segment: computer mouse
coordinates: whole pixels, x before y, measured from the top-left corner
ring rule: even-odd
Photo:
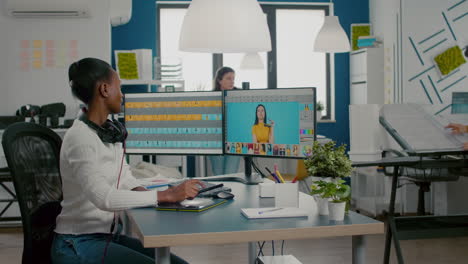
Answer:
[[[233,194],[229,192],[218,192],[216,196],[219,198],[224,199],[232,199],[234,198],[234,194]]]

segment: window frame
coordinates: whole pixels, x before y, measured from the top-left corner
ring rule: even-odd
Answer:
[[[259,2],[263,12],[267,14],[267,21],[272,41],[272,50],[267,53],[267,77],[268,89],[273,89],[277,88],[277,63],[276,27],[276,10],[281,9],[317,10],[324,10],[326,16],[333,13],[333,3],[305,3],[263,2]],[[327,53],[325,57],[326,77],[326,115],[322,117],[322,120],[317,122],[334,122],[335,116],[335,92],[334,79],[335,71],[333,54]],[[156,1],[156,23],[157,33],[156,48],[157,54],[161,54],[161,40],[160,31],[161,33],[160,12],[160,8],[188,8],[191,1]],[[223,66],[223,58],[222,54],[217,54],[213,53],[213,75],[213,79],[217,69]]]

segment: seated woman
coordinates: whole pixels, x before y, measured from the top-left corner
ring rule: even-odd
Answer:
[[[267,116],[265,106],[261,104],[259,104],[256,108],[255,124],[252,127],[252,141],[255,143],[274,143],[274,126],[275,124],[273,120],[269,120],[270,124],[266,124]]]
[[[124,146],[127,133],[124,126],[117,121],[107,120],[108,115],[121,112],[122,96],[119,77],[109,64],[101,60],[93,58],[86,58],[70,65],[68,74],[73,95],[87,105],[87,110],[79,119],[75,120],[71,128],[65,134],[60,153],[60,168],[63,193],[62,210],[56,221],[56,233],[51,250],[52,263],[154,263],[154,249],[145,249],[138,240],[119,234],[120,226],[117,220],[117,212],[134,207],[153,206],[161,202],[175,202],[196,196],[201,183],[196,180],[188,180],[177,186],[164,191],[148,190],[141,186],[133,176],[125,159]],[[187,263],[174,255],[171,258],[171,263]]]
[[[214,155],[212,156],[208,156],[211,164],[212,175],[220,175],[236,173],[239,168],[240,158],[235,156],[225,155]],[[214,87],[214,91],[222,91],[236,89],[234,86],[235,76],[235,72],[232,68],[228,67],[222,67],[217,70],[215,77],[213,81]],[[229,146],[228,152],[236,153],[236,148]]]

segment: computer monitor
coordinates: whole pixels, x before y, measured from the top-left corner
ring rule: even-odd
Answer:
[[[316,116],[315,111],[316,99],[315,88],[288,88],[283,89],[239,90],[233,90],[225,91],[225,143],[224,150],[226,154],[248,156],[287,158],[303,158],[310,155],[312,141],[316,140]]]
[[[245,174],[232,179],[248,184],[256,184],[263,181],[259,175],[251,173],[251,157],[255,156],[262,157],[291,158],[303,158],[311,154],[311,144],[316,138],[316,92],[315,88],[288,88],[283,89],[239,90],[224,91],[225,142],[224,149],[225,154],[244,156],[245,166]]]
[[[195,154],[205,155],[210,154],[223,154],[223,121],[222,92],[218,91],[212,92],[180,92],[160,93],[141,93],[125,94],[125,123],[128,133],[128,137],[126,141],[126,152],[130,154],[176,154],[180,155]]]

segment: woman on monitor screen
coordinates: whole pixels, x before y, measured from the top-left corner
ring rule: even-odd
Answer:
[[[214,156],[209,156],[210,161],[213,175],[221,175],[235,173],[237,172],[239,168],[240,158],[236,156],[225,155],[216,155]],[[235,71],[229,67],[222,67],[217,70],[213,83],[214,91],[220,91],[236,89],[234,86],[235,75]]]
[[[146,248],[136,239],[120,234],[121,226],[118,220],[118,212],[134,207],[153,206],[161,202],[178,202],[197,195],[200,182],[196,180],[189,180],[163,191],[149,190],[141,186],[139,181],[135,179],[125,160],[124,145],[127,133],[125,127],[116,121],[107,120],[108,115],[121,112],[122,96],[119,77],[109,64],[101,60],[93,58],[86,58],[70,65],[68,73],[72,94],[87,105],[87,109],[73,124],[67,131],[64,137],[60,152],[60,170],[62,182],[63,199],[61,203],[62,209],[56,220],[55,235],[51,249],[52,263],[154,263],[154,249]],[[183,260],[173,255],[171,255],[171,263],[187,263]]]
[[[274,143],[274,126],[275,124],[273,120],[269,120],[269,124],[265,122],[267,120],[267,115],[265,106],[261,104],[259,104],[256,108],[255,124],[252,127],[252,139],[254,143]]]

